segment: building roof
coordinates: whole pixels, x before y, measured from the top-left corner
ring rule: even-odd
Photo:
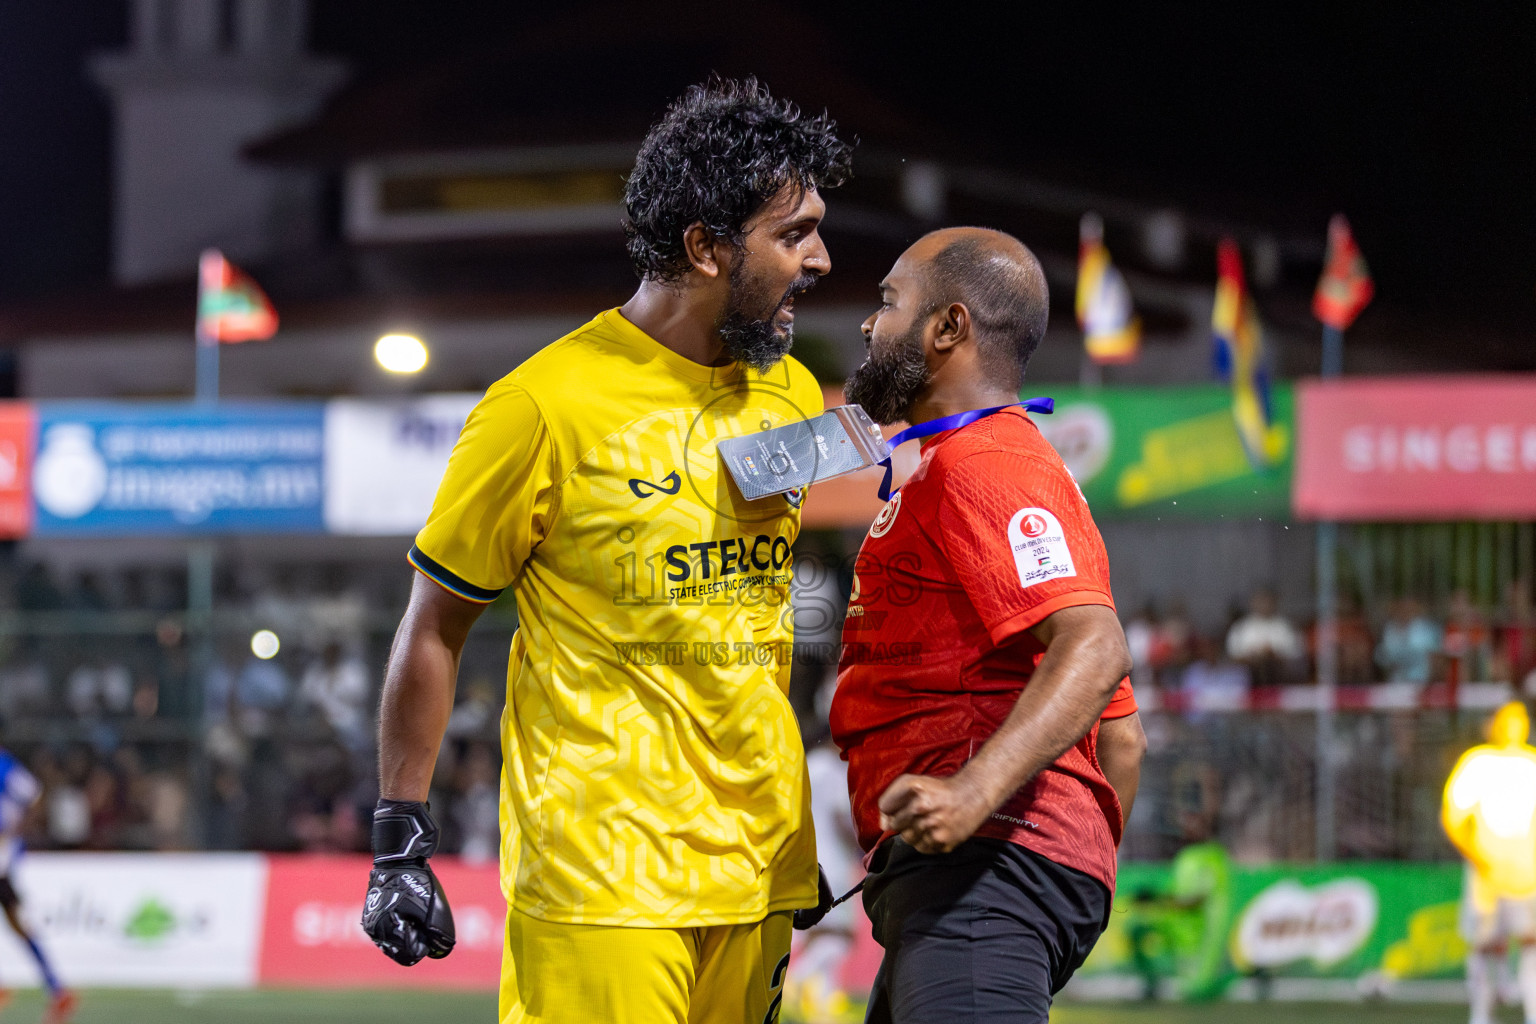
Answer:
[[[336,95],[314,120],[250,145],[246,152],[253,159],[266,162],[335,165],[378,156],[512,147],[638,142],[672,97],[714,74],[732,78],[756,74],[777,94],[795,100],[804,110],[831,110],[841,127],[869,144],[923,154],[942,151],[945,141],[936,127],[918,124],[845,72],[820,27],[773,3],[723,4],[681,0],[667,5],[668,18],[658,19],[648,6],[618,3],[503,40],[493,40],[470,52],[356,82]]]
[[[905,209],[898,187],[901,160],[929,159],[945,166],[949,188],[946,223],[983,223],[1016,232],[1041,254],[1051,275],[1058,321],[1069,321],[1078,215],[1096,208],[1110,224],[1107,240],[1128,276],[1151,341],[1199,332],[1204,314],[1188,298],[1214,281],[1214,239],[1229,231],[1253,241],[1266,231],[1187,215],[1188,251],[1178,270],[1154,268],[1142,251],[1140,231],[1155,205],[1132,197],[1102,194],[981,163],[986,148],[976,140],[950,138],[946,126],[922,123],[882,98],[849,71],[817,25],[773,3],[719,4],[677,0],[662,21],[638,5],[619,3],[387,75],[375,74],[343,88],[310,120],[246,146],[247,158],[270,165],[338,170],[363,162],[391,158],[601,144],[633,147],[673,96],[710,75],[760,75],[774,91],[811,110],[828,109],[845,133],[859,137],[854,181],[832,197],[825,231],[837,271],[805,301],[812,304],[863,303],[894,257],[928,225]],[[246,266],[268,290],[287,328],[349,324],[396,315],[423,318],[485,318],[592,310],[622,302],[635,285],[616,224],[568,233],[375,245],[335,244]],[[62,335],[190,330],[194,296],[193,267],[181,281],[125,289],[109,287],[0,309],[0,343]],[[1485,368],[1530,369],[1534,356],[1515,333],[1479,327],[1480,352],[1447,350],[1442,339],[1463,326],[1371,310],[1351,336],[1352,351],[1378,349],[1389,364],[1427,368],[1463,365],[1476,353]],[[1287,259],[1279,280],[1257,298],[1277,337],[1315,337],[1306,305],[1321,257],[1322,225],[1315,235],[1271,238]],[[1306,343],[1281,358],[1281,373],[1307,372],[1314,360]]]

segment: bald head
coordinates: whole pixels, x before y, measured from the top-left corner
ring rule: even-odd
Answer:
[[[980,355],[987,371],[1009,387],[1022,386],[1026,365],[1045,334],[1049,307],[1048,289],[1041,265],[1031,251],[1015,237],[993,229],[963,227],[942,229],[924,236],[903,255],[902,262],[911,262],[916,275],[923,281],[930,312],[958,302],[969,311]]]

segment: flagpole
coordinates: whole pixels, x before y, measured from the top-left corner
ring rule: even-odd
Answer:
[[[1336,857],[1337,800],[1336,783],[1339,755],[1335,726],[1339,655],[1337,585],[1338,525],[1336,520],[1319,520],[1316,530],[1317,692],[1315,843],[1317,861],[1327,861]],[[1324,269],[1313,299],[1313,312],[1323,324],[1321,377],[1326,382],[1343,376],[1344,331],[1371,300],[1375,288],[1343,213],[1330,218]]]
[[[217,555],[216,544],[211,538],[193,538],[187,546],[187,632],[190,638],[193,707],[200,729],[207,721],[206,693],[208,676],[214,669],[217,656],[217,642],[213,622],[215,570]],[[206,331],[200,314],[195,331],[195,361],[194,406],[210,413],[216,408],[219,396],[219,360],[221,344],[215,332]],[[206,757],[192,759],[192,791],[204,845],[210,838],[208,822],[214,798],[212,774]],[[199,308],[201,304],[203,277],[201,261],[199,271]]]
[[[196,344],[195,383],[195,402],[202,407],[216,404],[219,396],[219,353],[220,345],[217,340],[208,340],[199,335]]]
[[[1318,521],[1316,533],[1317,681],[1315,838],[1315,855],[1318,862],[1330,861],[1336,856],[1336,790],[1335,711],[1338,677],[1337,564],[1338,524],[1331,520]],[[1344,339],[1343,330],[1325,324],[1323,331],[1321,376],[1327,381],[1342,376]]]

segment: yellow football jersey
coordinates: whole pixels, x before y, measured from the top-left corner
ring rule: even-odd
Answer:
[[[410,558],[417,569],[466,600],[488,601],[512,586],[521,622],[511,648],[504,733],[502,878],[509,900],[523,913],[561,923],[676,927],[748,923],[774,911],[815,904],[815,849],[802,743],[788,699],[791,547],[798,531],[800,495],[742,500],[715,449],[719,441],[818,415],[823,409],[819,387],[805,368],[788,357],[765,375],[738,366],[706,367],[673,353],[611,310],[543,350],[491,388],[469,417]]]
[[[1492,910],[1492,901],[1499,898],[1529,898],[1536,895],[1536,751],[1524,743],[1507,746],[1482,745],[1472,748],[1456,763],[1445,788],[1443,813],[1454,842],[1471,861],[1479,884],[1474,889],[1474,901],[1482,911]]]

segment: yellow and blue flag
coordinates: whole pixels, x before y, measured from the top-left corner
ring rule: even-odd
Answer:
[[[1090,213],[1081,220],[1079,271],[1075,303],[1076,315],[1084,336],[1085,349],[1090,359],[1099,364],[1119,364],[1133,362],[1139,354],[1141,335],[1140,319],[1133,314],[1130,292],[1122,276],[1112,263],[1102,240],[1102,222],[1098,216]]]
[[[1264,348],[1262,328],[1246,285],[1238,246],[1231,238],[1223,238],[1217,247],[1218,274],[1212,318],[1215,369],[1219,377],[1232,383],[1233,391],[1233,415],[1237,432],[1250,462],[1259,470],[1272,465],[1282,453],[1284,446],[1283,432],[1274,429],[1269,370]]]

